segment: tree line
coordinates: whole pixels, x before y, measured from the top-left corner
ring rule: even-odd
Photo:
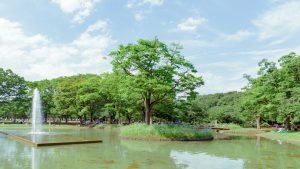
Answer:
[[[233,92],[204,95],[197,95],[196,89],[204,84],[203,78],[197,75],[195,67],[183,57],[180,51],[181,47],[175,44],[168,46],[157,39],[151,40],[141,40],[134,44],[120,45],[118,49],[109,53],[112,60],[113,72],[100,74],[82,74],[74,76],[62,77],[50,80],[28,81],[9,70],[0,69],[0,117],[14,120],[29,118],[31,113],[31,100],[33,88],[38,88],[41,93],[45,123],[49,118],[62,120],[79,119],[82,124],[87,121],[94,122],[99,120],[108,123],[121,123],[144,122],[148,124],[155,122],[190,123],[195,124],[210,123],[216,121],[220,123],[235,123],[247,126],[263,126],[281,124],[290,129],[292,124],[297,124],[300,120],[300,57],[294,53],[283,56],[276,62],[264,59],[260,62],[257,76],[253,77],[245,75],[249,84],[239,92]]]

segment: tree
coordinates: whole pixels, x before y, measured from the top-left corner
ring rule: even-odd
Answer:
[[[241,110],[244,114],[244,116],[248,121],[255,118],[257,129],[260,129],[261,119],[268,120],[275,122],[276,118],[276,104],[274,101],[278,88],[278,82],[279,80],[277,74],[278,70],[275,62],[271,62],[265,59],[264,59],[258,64],[260,68],[258,72],[258,78],[252,78],[246,74],[245,76],[249,82],[248,86],[245,89],[244,95],[241,100]]]
[[[291,128],[291,122],[295,123],[300,121],[300,65],[300,56],[295,54],[296,53],[290,53],[290,54],[283,56],[279,59],[279,63],[281,67],[278,72],[278,76],[280,77],[279,87],[276,99],[278,107],[278,111],[279,115],[277,120],[281,122],[284,122],[286,128],[290,130]]]
[[[47,123],[49,116],[51,116],[55,117],[56,114],[54,112],[56,111],[52,111],[55,109],[54,99],[53,98],[57,88],[58,81],[62,79],[60,77],[59,79],[45,80],[38,81],[32,82],[28,82],[30,87],[32,91],[36,88],[40,91],[40,93],[42,104],[42,110],[44,117],[44,122]]]
[[[95,113],[100,112],[101,109],[104,105],[103,97],[101,94],[101,84],[100,82],[101,80],[99,76],[91,76],[84,80],[83,81],[79,86],[79,88],[76,95],[77,99],[77,103],[79,110],[80,111],[78,115],[81,117],[84,115],[89,114],[90,116],[90,122],[93,122]]]
[[[112,63],[114,72],[124,74],[128,77],[124,83],[130,84],[129,90],[139,93],[143,101],[145,116],[145,123],[150,124],[151,116],[154,106],[168,98],[173,97],[174,99],[177,97],[182,97],[189,98],[195,96],[195,88],[203,84],[202,77],[198,77],[194,74],[197,72],[193,65],[182,56],[180,52],[181,46],[174,44],[170,47],[161,42],[157,39],[151,40],[145,40],[141,39],[135,44],[120,45],[118,50],[110,53],[110,55],[113,59]]]
[[[245,114],[251,117],[256,117],[257,128],[260,128],[260,121],[262,117],[264,120],[272,123],[277,122],[284,123],[286,129],[291,129],[291,122],[300,122],[300,117],[299,111],[300,105],[300,57],[294,53],[289,54],[281,57],[278,62],[280,66],[276,66],[276,62],[271,62],[265,59],[262,60],[259,64],[260,68],[258,72],[258,78],[252,78],[247,76],[249,84],[246,88],[245,93],[242,99],[241,106],[242,109]]]
[[[4,113],[6,110],[8,116],[13,117],[13,121],[15,122],[17,117],[22,117],[26,116],[26,111],[27,113],[29,105],[28,102],[28,98],[27,91],[28,93],[28,88],[24,79],[16,74],[10,70],[5,70],[1,68],[0,69],[0,109],[2,109],[0,112]]]
[[[72,116],[76,116],[79,111],[76,102],[77,104],[77,92],[79,88],[81,82],[82,76],[78,75],[80,76],[74,76],[66,78],[59,83],[56,90],[55,94],[53,97],[53,101],[55,106],[55,110],[54,110],[60,117],[64,117],[67,124],[68,118]]]
[[[115,73],[112,73],[108,74],[104,74],[100,77],[102,77],[101,84],[101,92],[105,99],[105,104],[104,108],[105,116],[108,117],[108,122],[111,123],[114,118],[117,117],[120,124],[121,120],[125,118],[129,124],[135,118],[136,118],[142,104],[140,100],[140,95],[136,92],[132,90],[127,90],[132,87],[129,84],[131,83],[123,83],[125,82],[129,82],[129,77]]]

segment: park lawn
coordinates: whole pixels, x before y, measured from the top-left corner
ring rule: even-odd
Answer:
[[[251,128],[235,128],[233,129],[220,131],[220,133],[222,133],[232,135],[255,135],[267,132],[268,131],[273,130],[271,129],[265,128],[261,129]]]
[[[242,127],[240,125],[231,123],[220,123],[215,126],[216,127],[220,128],[235,129],[241,129]]]
[[[94,129],[116,129],[120,127],[120,125],[116,124],[99,124],[95,126]]]
[[[300,145],[300,132],[294,131],[296,132],[277,133],[279,132],[267,132],[259,134],[259,136],[260,136],[271,139],[280,140],[290,142],[299,142]]]
[[[150,140],[171,141],[193,141],[208,140],[213,139],[213,135],[211,130],[202,130],[196,129],[190,126],[172,125],[162,125],[154,124],[150,125],[142,124],[134,124],[130,125],[121,127],[120,136],[123,138],[129,139],[146,140]]]

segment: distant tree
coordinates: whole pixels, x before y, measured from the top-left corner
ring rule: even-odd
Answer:
[[[198,124],[202,123],[206,123],[216,121],[222,123],[242,123],[241,116],[240,118],[240,114],[238,111],[238,102],[243,93],[240,92],[230,92],[226,93],[218,93],[205,95],[201,95],[197,96],[195,100],[192,101],[190,106],[185,110],[188,110],[186,114],[185,115],[186,121]]]
[[[131,88],[130,83],[125,83],[130,81],[127,76],[123,76],[119,74],[113,73],[109,73],[111,74],[104,74],[102,75],[101,86],[101,92],[104,97],[106,99],[104,108],[105,116],[108,117],[109,123],[111,123],[113,119],[118,118],[118,119],[120,123],[122,119],[127,120],[128,123],[131,123],[133,119],[139,120],[137,118],[141,109],[142,104],[140,100],[140,96],[139,93],[138,93],[133,90],[129,90],[127,89]]]
[[[81,117],[84,115],[89,115],[90,119],[90,123],[94,121],[95,114],[99,113],[104,106],[105,102],[103,97],[101,94],[101,80],[99,76],[92,76],[83,80],[81,84],[80,83],[79,88],[76,95],[77,100],[77,104],[79,111],[78,115]]]
[[[37,81],[33,82],[29,82],[29,85],[32,91],[36,88],[40,91],[41,98],[42,102],[42,110],[44,117],[44,122],[46,122],[47,124],[48,120],[49,116],[50,116],[54,117],[58,115],[54,113],[56,112],[52,110],[56,109],[55,108],[54,100],[53,98],[55,93],[57,89],[57,86],[59,82],[60,79],[61,81],[61,78],[58,79],[46,80]]]
[[[65,118],[65,122],[67,123],[68,122],[68,118],[72,116],[76,116],[79,111],[79,110],[76,103],[77,103],[77,92],[79,88],[82,78],[81,76],[74,76],[63,79],[57,86],[57,88],[54,96],[53,97],[53,101],[55,106],[55,110],[52,110],[60,116],[60,118]]]

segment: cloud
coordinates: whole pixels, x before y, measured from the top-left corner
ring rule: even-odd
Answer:
[[[155,6],[159,6],[163,5],[164,1],[165,0],[130,0],[128,1],[126,6],[129,8],[137,7],[145,5]]]
[[[233,34],[223,35],[222,35],[226,40],[231,41],[241,41],[252,36],[253,34],[254,36],[254,33],[246,30],[240,30],[237,32]]]
[[[165,0],[128,0],[126,6],[131,9],[133,8],[134,19],[138,22],[139,22],[145,19],[145,16],[151,13],[152,11],[152,7],[155,6],[159,6],[163,5],[164,1]],[[142,7],[142,11],[141,9]]]
[[[239,56],[250,57],[255,60],[260,60],[264,58],[272,59],[276,59],[281,56],[290,52],[295,51],[294,49],[290,48],[281,48],[277,49],[273,49],[261,50],[243,51],[225,52],[220,53],[220,55],[227,56]]]
[[[90,15],[94,8],[95,3],[99,2],[101,0],[52,0],[53,3],[57,4],[64,13],[71,14],[73,15],[73,20],[71,20],[75,23],[79,23],[77,24],[83,23],[87,16],[88,17]]]
[[[291,36],[300,31],[300,1],[284,1],[284,3],[281,3],[272,8],[257,18],[252,21],[252,22],[259,30],[259,39],[261,40],[265,40],[267,39],[280,37],[285,36]]]
[[[198,27],[208,21],[207,20],[207,19],[203,17],[190,17],[186,19],[181,22],[177,25],[177,29],[180,31],[184,31],[187,32],[191,31],[195,31]]]
[[[30,80],[38,80],[46,78],[54,78],[60,76],[74,75],[80,73],[99,73],[112,70],[109,61],[105,59],[106,57],[105,52],[109,46],[113,45],[115,42],[110,35],[108,28],[108,22],[100,20],[95,23],[96,24],[91,25],[75,39],[73,41],[66,43],[57,43],[52,41],[46,36],[39,34],[33,35],[29,35],[24,32],[21,25],[15,22],[12,22],[6,19],[0,18],[0,66],[6,69],[10,69]]]
[[[244,76],[243,75],[239,73],[233,76],[227,77],[215,74],[215,73],[208,72],[204,72],[202,73],[198,73],[203,77],[205,84],[205,85],[200,87],[198,90],[199,94],[203,94],[216,93],[234,91],[240,91],[247,83],[245,79],[240,79]]]
[[[136,12],[134,15],[134,19],[137,21],[141,21],[145,18],[144,17],[143,13],[140,12]]]

